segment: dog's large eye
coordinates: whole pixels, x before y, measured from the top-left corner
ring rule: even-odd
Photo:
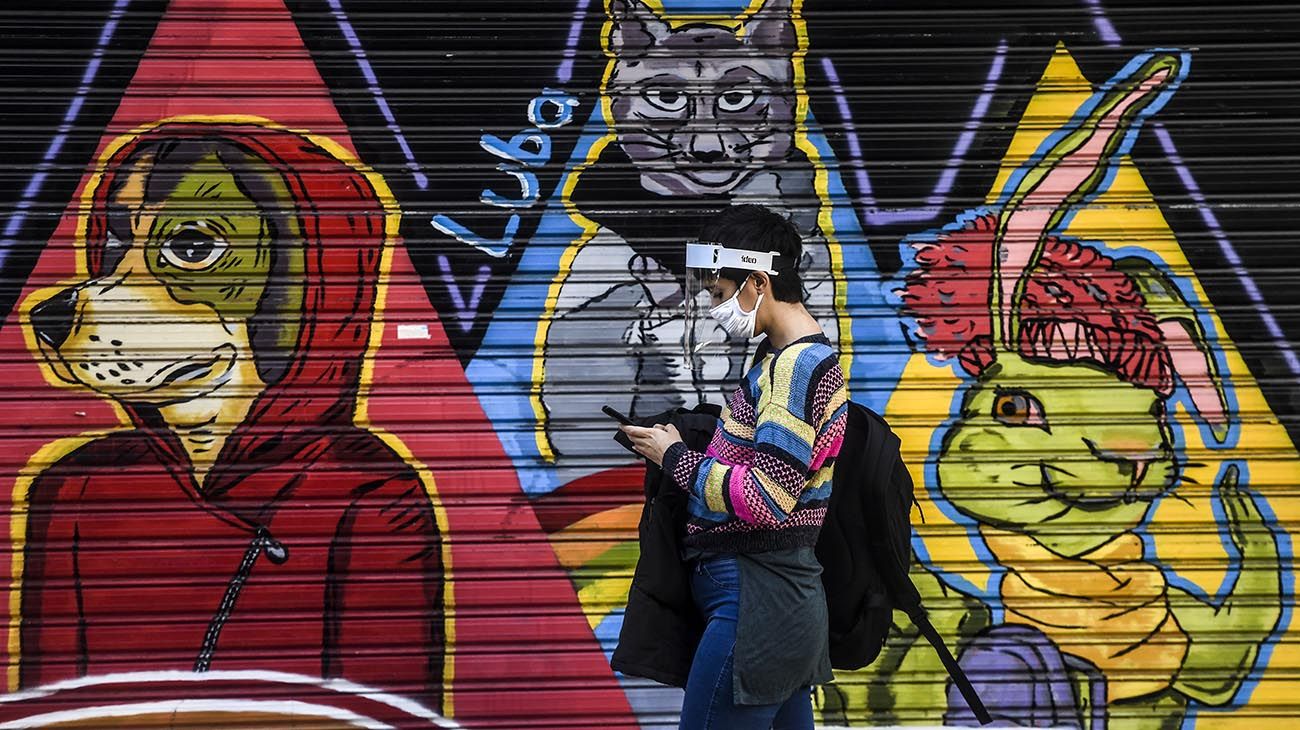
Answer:
[[[161,246],[161,257],[164,263],[186,270],[195,271],[208,268],[218,260],[229,246],[227,242],[204,231],[186,227]]]
[[[1019,390],[1004,390],[997,393],[994,402],[992,415],[997,421],[1010,426],[1030,426],[1047,429],[1048,425],[1043,405],[1037,398],[1025,391]]]
[[[650,88],[642,91],[642,96],[652,105],[662,110],[670,112],[678,112],[684,110],[689,100],[685,93],[678,89],[666,88]]]
[[[731,89],[721,94],[718,98],[718,105],[721,110],[727,112],[739,112],[744,110],[753,104],[757,96],[752,89],[741,89]]]

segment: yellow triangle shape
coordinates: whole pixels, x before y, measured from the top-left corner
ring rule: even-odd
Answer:
[[[1179,498],[1164,498],[1152,513],[1149,529],[1157,562],[1174,571],[1176,577],[1214,596],[1231,568],[1228,553],[1213,535],[1222,534],[1224,524],[1216,520],[1211,491],[1226,462],[1243,463],[1242,482],[1272,510],[1274,533],[1284,533],[1286,525],[1300,521],[1300,502],[1289,497],[1300,469],[1300,458],[1244,363],[1135,164],[1125,155],[1108,190],[1075,215],[1064,234],[1085,241],[1097,242],[1114,254],[1145,252],[1157,255],[1171,274],[1183,278],[1194,296],[1193,306],[1207,313],[1234,392],[1235,445],[1227,449],[1208,442],[1180,401],[1168,416],[1180,425],[1185,442],[1178,458],[1188,464],[1175,490]],[[1058,44],[1027,106],[986,199],[989,205],[998,199],[1009,176],[1033,154],[1048,135],[1067,124],[1095,90],[1063,44]],[[924,464],[936,458],[939,440],[935,429],[899,429],[926,523],[913,516],[930,558],[929,565],[982,589],[988,582],[987,570],[980,569],[977,549],[957,524],[930,502]],[[885,413],[899,423],[929,423],[943,430],[964,381],[953,374],[953,367],[935,367],[920,353],[911,358]],[[1273,647],[1268,666],[1248,699],[1252,707],[1289,701],[1287,678],[1278,676],[1287,667],[1300,664],[1300,643],[1287,643],[1285,639]],[[1218,727],[1254,727],[1252,720],[1219,713],[1206,720]],[[1284,561],[1288,555],[1286,535],[1279,534]],[[1173,600],[1189,600],[1171,587]],[[1215,637],[1192,637],[1201,641],[1223,640]]]

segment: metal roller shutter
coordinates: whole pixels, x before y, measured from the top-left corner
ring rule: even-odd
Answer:
[[[754,0],[383,1],[361,0],[15,1],[0,8],[0,132],[6,144],[0,184],[0,485],[9,537],[1,727],[163,726],[573,728],[675,728],[682,692],[609,670],[637,554],[642,468],[612,441],[601,404],[639,415],[726,397],[745,367],[745,347],[715,332],[691,333],[717,345],[693,362],[682,353],[682,247],[709,214],[731,203],[758,202],[786,214],[803,235],[805,301],[839,347],[853,398],[890,419],[917,485],[913,572],[935,623],[997,717],[1022,725],[1097,728],[1291,726],[1300,656],[1293,635],[1292,531],[1300,523],[1298,409],[1300,166],[1297,118],[1300,10],[1287,3]],[[881,659],[814,692],[818,725],[973,725],[936,657],[901,614]]]

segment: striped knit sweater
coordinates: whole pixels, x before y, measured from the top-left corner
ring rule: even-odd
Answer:
[[[705,551],[748,553],[815,545],[825,515],[832,485],[832,469],[843,440],[847,419],[847,390],[837,356],[826,337],[816,334],[769,353],[753,366],[722,412],[722,420],[704,454],[692,450],[683,443],[676,443],[666,451],[662,466],[689,495],[689,516],[685,546]]]

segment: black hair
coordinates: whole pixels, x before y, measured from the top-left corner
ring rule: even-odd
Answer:
[[[778,301],[796,303],[802,301],[803,289],[797,267],[802,255],[801,237],[792,223],[781,215],[765,207],[755,204],[731,205],[708,220],[701,229],[699,236],[700,242],[717,243],[729,249],[740,249],[762,252],[776,252],[780,257],[772,268],[778,274],[770,277],[772,296]],[[741,269],[723,268],[718,275],[740,286],[753,272]]]

